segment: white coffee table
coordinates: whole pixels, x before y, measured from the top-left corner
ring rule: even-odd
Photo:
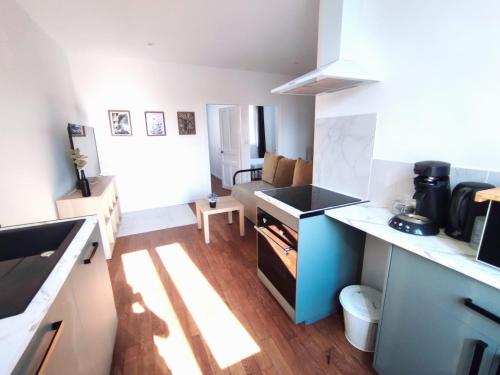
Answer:
[[[205,241],[206,244],[210,243],[209,224],[209,216],[215,214],[224,213],[228,213],[228,221],[231,225],[233,221],[232,215],[233,211],[239,211],[239,218],[240,236],[245,236],[244,207],[242,203],[230,196],[218,197],[216,208],[210,208],[208,200],[206,199],[196,201],[196,210],[198,229],[202,230],[202,217],[203,219],[203,225]]]

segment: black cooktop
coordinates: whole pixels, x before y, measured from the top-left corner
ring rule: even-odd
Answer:
[[[324,210],[341,206],[356,204],[362,202],[362,200],[357,198],[352,197],[311,185],[306,185],[308,186],[289,187],[263,191],[263,193],[276,199],[300,211],[305,212]]]

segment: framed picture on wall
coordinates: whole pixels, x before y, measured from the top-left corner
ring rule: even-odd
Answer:
[[[165,123],[164,112],[154,111],[146,111],[145,116],[147,135],[150,136],[166,136]]]
[[[111,134],[114,136],[132,136],[132,128],[131,123],[130,112],[126,110],[108,110],[110,124]]]
[[[73,124],[69,123],[68,125],[70,133],[72,137],[84,137],[86,136],[85,131],[85,127],[82,125]]]
[[[195,113],[193,112],[177,112],[179,135],[195,135],[196,133]]]

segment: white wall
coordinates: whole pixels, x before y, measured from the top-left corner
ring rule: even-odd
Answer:
[[[380,0],[372,2],[366,1],[362,24],[366,26],[367,42],[364,61],[381,66],[385,76],[382,83],[316,97],[316,118],[368,113],[378,113],[378,121],[374,157],[380,159],[412,162],[429,159],[445,160],[462,167],[500,170],[500,148],[498,144],[500,137],[499,103],[500,71],[500,29],[499,24],[500,2],[493,0],[484,0],[473,2],[465,0],[421,1]]]
[[[54,219],[57,217],[54,200],[72,189],[75,180],[74,173],[67,151],[69,144],[66,128],[68,122],[78,122],[75,100],[66,55],[29,17],[14,0],[1,0],[0,5],[0,169],[2,182],[0,184],[0,224],[3,226]]]
[[[311,134],[310,141],[311,146],[314,117],[314,99],[270,94],[272,88],[287,81],[290,77],[271,74],[164,63],[135,59],[117,58],[103,55],[71,54],[70,62],[77,95],[87,115],[88,124],[95,127],[96,136],[103,174],[116,175],[123,211],[130,211],[189,202],[204,196],[210,192],[209,160],[206,105],[221,103],[241,105],[242,133],[245,139],[241,152],[244,167],[248,166],[249,155],[248,134],[248,108],[251,103],[264,103],[277,106],[279,113],[280,133],[285,134],[284,143],[290,156],[305,156],[308,140],[307,136],[290,145],[286,145],[286,135],[290,132]],[[107,109],[126,109],[131,111],[133,137],[111,137],[107,115]],[[167,137],[147,137],[145,131],[144,110],[156,110],[165,111]],[[196,112],[197,134],[192,136],[178,136],[176,110]]]
[[[391,248],[391,244],[376,237],[367,234],[366,237],[365,247],[361,280],[361,284],[372,287],[380,291],[383,291],[388,264],[388,258]]]
[[[283,126],[282,122],[283,118],[280,116],[279,109],[276,117],[278,125],[276,129],[277,139],[277,152],[280,154],[290,158],[295,158],[300,157],[304,159],[312,160],[312,155],[314,135],[314,128],[308,127],[309,119],[309,114],[308,109],[300,106],[292,106],[288,112],[288,116],[296,120],[288,126]],[[287,95],[281,95],[285,97],[291,97]],[[296,152],[301,149],[300,153]]]

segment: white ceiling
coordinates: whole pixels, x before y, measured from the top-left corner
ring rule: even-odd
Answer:
[[[319,0],[43,0],[17,0],[26,10],[34,20],[68,51],[89,51],[183,63],[286,74],[297,74],[304,73],[314,68],[316,64],[317,25]]]

